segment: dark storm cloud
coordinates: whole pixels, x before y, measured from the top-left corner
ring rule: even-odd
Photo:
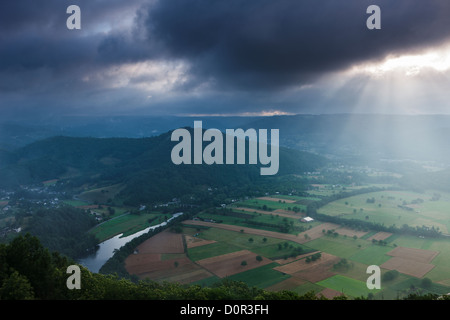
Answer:
[[[302,84],[328,72],[344,68],[356,62],[382,57],[389,53],[409,50],[436,43],[450,36],[450,2],[443,0],[414,1],[406,0],[355,0],[351,1],[321,0],[160,0],[154,5],[150,2],[141,0],[129,1],[114,0],[102,1],[77,0],[70,3],[79,5],[82,10],[82,31],[78,33],[67,30],[65,23],[68,16],[65,11],[69,3],[58,0],[33,1],[25,0],[4,0],[0,4],[0,71],[23,71],[45,68],[57,74],[79,72],[85,68],[93,69],[116,64],[157,59],[182,59],[190,63],[189,80],[184,84],[189,88],[207,81],[222,89],[283,88],[292,84]],[[131,14],[135,15],[133,30],[111,30],[104,34],[92,32],[102,20],[113,26]],[[378,4],[382,10],[382,30],[370,31],[365,27],[367,17],[366,10],[370,4]]]
[[[120,0],[99,0],[95,1],[83,0],[76,0],[69,2],[54,0],[31,1],[27,0],[5,0],[0,3],[0,67],[17,65],[21,67],[37,67],[44,65],[51,68],[58,67],[62,64],[68,65],[72,62],[86,64],[96,59],[97,63],[101,61],[101,53],[110,38],[115,39],[124,31],[115,29],[115,25],[120,25],[124,19],[132,19],[143,0],[124,1]],[[78,31],[68,30],[66,26],[66,21],[69,16],[66,12],[67,7],[73,4],[78,5],[81,9],[81,21],[82,29]],[[126,43],[118,43],[123,47],[138,47],[140,43],[132,43],[128,39]]]
[[[212,79],[221,87],[242,88],[280,88],[309,81],[327,72],[343,69],[354,63],[371,59],[382,58],[388,53],[399,52],[434,44],[448,38],[450,34],[450,2],[445,0],[412,1],[408,0],[347,1],[325,0],[261,0],[257,1],[239,0],[163,0],[151,9],[146,25],[154,37],[164,43],[171,57],[185,59],[192,64],[191,75],[204,80]],[[369,16],[366,12],[367,7],[372,4],[380,5],[382,12],[382,30],[370,30],[366,29],[366,21]]]
[[[131,109],[153,104],[161,112],[175,111],[179,113],[226,113],[278,109],[294,112],[300,103],[309,104],[320,94],[315,88],[298,94],[286,93],[291,86],[313,83],[317,78],[359,62],[383,58],[386,54],[406,52],[441,43],[450,37],[450,2],[445,0],[196,0],[76,0],[68,2],[59,0],[0,0],[0,113],[8,108],[23,109],[61,111],[70,107],[103,108],[108,112],[116,105]],[[157,81],[163,72],[136,74],[124,80],[129,86],[112,86],[111,68],[130,63],[151,61],[155,64],[184,61],[187,67],[183,79],[168,94],[141,93],[135,84],[145,87],[145,82]],[[382,12],[382,30],[371,31],[366,29],[367,7],[373,4],[380,5]],[[66,29],[67,7],[72,4],[80,6],[82,13],[82,30],[76,31]]]
[[[0,92],[17,91],[24,91],[33,92],[38,85],[38,91],[77,90],[84,84],[80,81],[87,70],[91,72],[112,64],[146,58],[142,53],[144,49],[139,43],[146,47],[144,42],[133,42],[133,33],[123,36],[127,32],[114,27],[121,24],[123,19],[132,19],[143,0],[125,1],[116,0],[108,1],[103,0],[99,1],[78,0],[67,2],[56,0],[35,1],[23,0],[7,0],[0,2]],[[78,31],[68,30],[66,26],[66,21],[69,16],[66,12],[67,7],[73,3],[81,7],[82,29]],[[117,51],[121,51],[122,56],[118,57]],[[110,53],[111,50],[116,50],[114,54]]]
[[[88,28],[105,18],[109,19],[111,23],[120,22],[121,16],[129,9],[144,2],[140,0],[131,0],[127,1],[119,0],[75,0],[71,1],[51,0],[41,0],[37,1],[27,0],[4,0],[0,2],[0,21],[1,35],[18,33],[32,29],[42,32],[49,31],[54,34],[65,32],[66,18],[67,20],[66,9],[71,5],[77,5],[82,9],[83,23],[83,27]]]

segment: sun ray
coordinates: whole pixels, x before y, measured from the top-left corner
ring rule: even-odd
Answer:
[[[383,61],[365,63],[353,66],[352,72],[356,73],[366,73],[375,76],[382,76],[388,73],[395,72],[401,72],[404,76],[409,77],[419,76],[424,70],[430,70],[438,72],[445,72],[450,70],[450,44],[445,45],[437,48],[428,49],[416,54],[394,55],[389,55]]]

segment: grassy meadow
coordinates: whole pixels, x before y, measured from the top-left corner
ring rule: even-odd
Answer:
[[[393,225],[400,227],[404,224],[414,227],[425,225],[425,226],[437,228],[444,233],[448,233],[450,229],[450,195],[439,193],[439,197],[436,192],[419,193],[408,191],[381,191],[358,195],[334,201],[319,209],[318,213],[334,216],[339,216],[344,218],[364,220],[389,226]]]
[[[151,226],[164,222],[168,215],[164,215],[159,213],[143,213],[138,215],[136,214],[126,213],[106,221],[98,225],[94,228],[89,231],[91,234],[95,235],[97,239],[101,242],[110,238],[118,234],[123,233],[123,236],[127,236]]]

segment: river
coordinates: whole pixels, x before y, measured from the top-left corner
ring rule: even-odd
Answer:
[[[115,250],[120,248],[131,240],[144,234],[151,230],[166,225],[170,221],[175,218],[183,214],[182,212],[174,214],[168,221],[157,225],[151,226],[145,229],[128,236],[122,237],[123,233],[115,236],[99,244],[98,250],[93,254],[81,259],[77,262],[79,263],[87,268],[92,272],[98,273],[100,269],[113,255]]]

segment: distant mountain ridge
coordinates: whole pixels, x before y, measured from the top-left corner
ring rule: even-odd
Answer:
[[[330,114],[314,115],[302,114],[264,117],[155,117],[147,116],[87,117],[77,116],[54,119],[39,123],[0,123],[0,150],[13,150],[24,146],[32,142],[55,136],[113,138],[142,138],[156,136],[181,127],[192,126],[195,120],[203,120],[203,128],[216,128],[222,130],[229,128],[280,129],[280,145],[291,148],[351,161],[360,159],[364,162],[383,159],[409,159],[423,161],[437,161],[450,163],[450,115],[394,115],[372,114]],[[0,161],[6,155],[0,153]]]
[[[205,165],[174,165],[171,160],[171,151],[176,142],[171,141],[171,131],[158,136],[146,138],[87,138],[58,136],[35,142],[4,155],[9,159],[0,166],[1,186],[16,186],[22,184],[30,184],[63,177],[75,188],[84,184],[111,185],[120,183],[126,186],[120,195],[133,203],[171,199],[191,192],[202,186],[226,186],[231,189],[254,186],[265,179],[259,173],[260,165]],[[327,160],[321,156],[285,148],[280,148],[280,169],[277,177],[292,174],[301,174],[306,171],[313,171],[327,164]],[[72,176],[67,177],[69,171]]]

